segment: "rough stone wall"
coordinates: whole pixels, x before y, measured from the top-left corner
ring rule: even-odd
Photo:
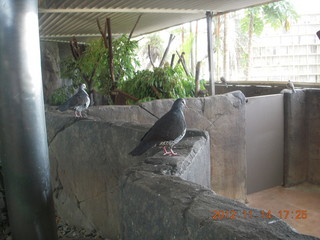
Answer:
[[[307,144],[306,105],[306,95],[304,91],[298,91],[293,94],[289,92],[284,93],[284,178],[284,185],[287,186],[295,185],[306,181],[307,175],[307,154]]]
[[[267,218],[260,210],[249,208],[240,202],[217,195],[205,186],[211,182],[202,176],[209,176],[209,137],[206,132],[195,130],[188,130],[186,136],[177,146],[178,157],[165,157],[155,149],[140,157],[132,157],[127,154],[137,143],[148,127],[131,123],[118,121],[115,123],[102,121],[92,118],[79,120],[71,116],[47,111],[46,116],[50,159],[52,175],[53,192],[57,213],[63,220],[72,225],[97,229],[102,235],[111,239],[139,240],[150,239],[286,239],[317,239],[309,236],[298,234],[285,223],[274,216]],[[196,167],[199,172],[191,173]],[[182,177],[191,181],[184,181]]]
[[[60,77],[60,61],[58,44],[53,42],[41,42],[41,55],[42,75],[43,87],[44,99],[46,103],[47,103],[54,90],[60,87],[62,87],[63,82],[61,78]]]
[[[314,184],[320,184],[320,178],[319,174],[320,170],[320,108],[320,89],[307,89],[305,90],[299,90],[294,93],[288,92],[284,93],[285,126],[284,153],[285,181],[285,186],[292,186],[307,181]]]
[[[120,235],[119,196],[121,187],[118,179],[124,174],[124,170],[134,166],[138,167],[142,164],[146,156],[151,156],[143,166],[152,167],[159,174],[165,174],[179,176],[184,179],[206,186],[210,186],[210,174],[209,169],[210,161],[209,138],[207,133],[196,130],[187,131],[186,137],[178,144],[176,151],[181,155],[176,157],[163,157],[161,152],[157,154],[158,149],[153,149],[143,156],[133,157],[127,154],[137,145],[142,135],[146,132],[149,126],[143,126],[132,123],[119,122],[115,123],[101,121],[94,119],[76,119],[72,116],[53,112],[46,112],[47,127],[54,200],[58,216],[71,225],[92,229],[97,229],[102,235],[116,240]]]
[[[192,240],[196,239],[207,240],[217,239],[230,240],[236,239],[241,240],[253,239],[266,240],[286,240],[318,239],[314,237],[298,234],[283,221],[275,216],[270,217],[266,217],[262,210],[250,208],[241,203],[215,194],[210,190],[193,183],[187,182],[173,176],[167,176],[156,174],[150,166],[147,170],[143,168],[138,168],[128,169],[121,180],[122,185],[120,201],[120,205],[122,228],[122,239],[131,240],[168,239],[186,240],[187,239]]]
[[[211,174],[211,189],[221,195],[242,201],[246,201],[246,176],[245,121],[245,97],[239,90],[228,94],[202,98],[187,98],[187,107],[185,110],[185,114],[188,128],[193,128],[208,131],[210,136]],[[87,115],[96,117],[104,121],[124,121],[140,123],[154,123],[157,119],[145,110],[145,109],[159,117],[166,113],[171,107],[174,100],[170,99],[158,100],[141,104],[141,107],[137,106],[101,106],[89,108]]]
[[[307,105],[306,107],[307,111],[307,120],[306,125],[308,126],[307,130],[307,134],[308,138],[307,137],[308,159],[308,175],[307,180],[311,183],[316,184],[320,184],[320,126],[320,90],[315,89],[311,89],[306,91],[307,97],[307,101],[306,99]]]

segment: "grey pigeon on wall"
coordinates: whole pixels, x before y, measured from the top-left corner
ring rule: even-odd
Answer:
[[[57,110],[61,111],[65,111],[69,109],[74,109],[75,111],[75,117],[83,117],[81,113],[84,110],[88,108],[90,104],[90,100],[89,96],[85,90],[86,89],[86,85],[84,84],[82,84],[79,88],[78,92],[70,98],[67,101],[57,108]]]
[[[286,86],[287,86],[287,88],[292,90],[292,92],[296,92],[295,89],[294,85],[289,79],[288,82]]]
[[[220,81],[225,84],[226,87],[228,87],[228,85],[226,79],[222,76],[221,78],[220,76]]]
[[[138,146],[129,153],[133,156],[141,155],[142,154],[152,147],[157,146],[163,147],[164,155],[179,155],[172,150],[173,146],[177,144],[184,136],[186,132],[186,124],[184,115],[183,110],[186,105],[186,101],[183,99],[177,99],[173,104],[171,109],[166,114],[156,121],[154,125],[148,130],[142,138]],[[170,147],[170,151],[167,151],[166,147]]]

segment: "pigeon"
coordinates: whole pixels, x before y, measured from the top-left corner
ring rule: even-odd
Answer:
[[[85,84],[81,84],[77,93],[67,100],[67,101],[57,108],[57,110],[61,111],[65,111],[68,109],[74,109],[75,111],[75,117],[83,117],[81,113],[84,110],[88,108],[90,104],[90,100],[89,96],[85,90],[86,89],[86,85]]]
[[[226,79],[222,76],[221,78],[220,76],[220,81],[225,84],[225,85],[228,89],[228,85]]]
[[[184,115],[183,110],[186,105],[186,101],[180,98],[175,101],[172,106],[169,112],[168,112],[155,122],[155,123],[145,134],[141,139],[139,145],[128,154],[135,156],[141,155],[151,148],[157,146],[163,147],[164,155],[174,156],[179,155],[172,150],[173,146],[177,144],[184,136],[186,132],[186,124]],[[166,147],[169,147],[171,151],[167,151]]]
[[[292,90],[292,92],[296,92],[295,89],[294,85],[289,79],[288,82],[286,86],[287,88]]]

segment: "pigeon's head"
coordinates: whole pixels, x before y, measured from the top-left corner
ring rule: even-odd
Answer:
[[[173,104],[172,108],[173,110],[176,109],[182,109],[186,106],[186,102],[185,99],[180,98],[176,100]]]
[[[80,88],[83,90],[87,89],[86,88],[86,85],[85,84],[81,84]]]

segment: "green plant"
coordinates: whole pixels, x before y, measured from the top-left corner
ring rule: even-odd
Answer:
[[[72,86],[70,87],[62,87],[55,90],[53,92],[49,100],[49,103],[52,105],[60,105],[66,101],[67,101],[70,96],[72,95],[72,90],[70,89],[73,89]]]
[[[290,22],[296,21],[298,19],[298,15],[293,6],[290,2],[284,0],[278,2],[266,4],[266,5],[249,8],[245,11],[244,17],[240,20],[241,28],[241,32],[247,34],[248,41],[247,53],[243,57],[246,63],[245,68],[246,79],[249,80],[250,76],[252,61],[253,36],[254,34],[258,36],[262,33],[265,25],[269,24],[275,29],[282,27],[287,31],[290,29]]]
[[[195,92],[195,85],[193,77],[187,77],[184,71],[180,65],[174,68],[167,66],[163,68],[155,68],[153,71],[147,70],[138,71],[133,78],[123,82],[118,87],[123,91],[136,98],[140,99],[139,102],[148,101],[155,99],[162,98],[174,98],[193,97]],[[202,83],[202,88],[204,88],[203,81]]]
[[[109,55],[108,50],[104,46],[102,38],[90,41],[86,46],[84,51],[82,51],[81,56],[77,59],[69,57],[64,59],[61,64],[62,73],[61,73],[62,77],[72,79],[74,86],[79,86],[80,82],[85,82],[87,85],[89,93],[91,93],[93,88],[101,93],[105,95],[110,95],[114,84],[113,84],[110,73],[109,62]],[[129,40],[127,35],[123,35],[120,37],[113,40],[113,46],[112,44],[114,59],[113,57],[114,67],[114,73],[116,84],[126,80],[134,76],[134,69],[136,65],[139,65],[135,51],[138,46],[137,41]]]

